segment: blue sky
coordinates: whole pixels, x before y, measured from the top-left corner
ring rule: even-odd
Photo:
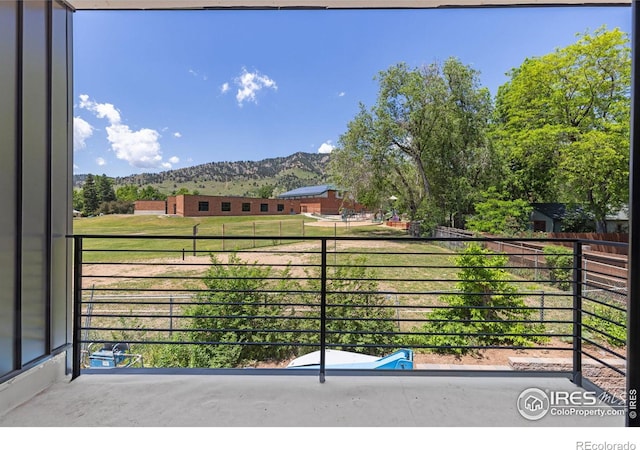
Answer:
[[[577,34],[604,26],[631,32],[631,7],[557,7],[553,8],[502,8],[434,10],[224,11],[77,11],[74,17],[74,172],[121,176],[145,172],[156,172],[211,162],[252,160],[289,155],[296,152],[329,152],[357,112],[359,104],[374,105],[378,90],[374,75],[400,62],[417,67],[454,56],[479,71],[482,83],[494,96],[499,86],[508,80],[505,73],[528,57],[539,56],[574,42]]]

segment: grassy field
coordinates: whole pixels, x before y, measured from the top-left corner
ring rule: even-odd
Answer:
[[[318,219],[302,215],[250,216],[222,217],[192,217],[141,215],[107,215],[103,216],[75,218],[73,224],[73,234],[133,235],[169,235],[192,236],[194,225],[198,225],[198,236],[246,236],[254,233],[258,236],[358,236],[366,235],[377,236],[406,236],[405,231],[383,227],[372,227],[370,223],[363,223],[350,222],[347,227],[343,222],[330,222],[328,226],[318,227],[310,227],[306,225],[317,223]]]
[[[103,234],[112,235],[116,234],[125,235],[137,234],[158,235],[179,235],[192,236],[193,226],[198,225],[198,235],[220,235],[226,234],[231,235],[256,226],[261,233],[270,233],[279,229],[281,223],[286,232],[297,235],[301,233],[305,222],[316,222],[316,219],[298,215],[294,216],[262,216],[258,218],[254,216],[236,217],[192,217],[141,215],[106,215],[97,217],[75,218],[73,224],[73,234]]]
[[[104,216],[74,219],[73,234],[78,235],[104,235],[104,238],[84,239],[84,249],[94,251],[92,260],[100,261],[117,260],[122,258],[125,250],[127,260],[135,260],[164,257],[176,256],[176,252],[193,252],[193,229],[197,224],[197,252],[220,251],[227,251],[277,245],[294,241],[280,238],[288,237],[349,236],[405,236],[406,232],[386,227],[374,226],[370,223],[363,223],[359,226],[352,222],[347,226],[340,222],[324,224],[330,226],[313,226],[318,220],[310,217],[299,215],[224,217],[191,217],[140,215],[108,215]],[[184,239],[121,239],[106,237],[115,235],[154,236],[169,236],[184,237]],[[223,239],[205,239],[212,236],[225,238]]]

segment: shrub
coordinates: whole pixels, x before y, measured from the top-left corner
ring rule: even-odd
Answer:
[[[583,324],[596,330],[586,330],[595,340],[603,343],[607,343],[614,347],[624,347],[627,339],[626,318],[626,313],[609,305],[595,304],[590,312],[595,315],[587,314],[583,315]]]
[[[546,265],[549,270],[550,281],[559,288],[563,290],[569,290],[571,286],[573,270],[573,251],[566,247],[549,245],[544,247],[543,252],[545,256]]]
[[[100,214],[134,214],[134,202],[118,200],[114,200],[110,201],[101,202],[97,212]]]
[[[198,296],[196,304],[187,307],[183,310],[187,331],[173,335],[176,341],[191,341],[195,344],[165,346],[155,356],[155,360],[168,367],[204,367],[219,368],[238,367],[260,361],[285,359],[294,353],[293,345],[284,345],[280,342],[292,342],[291,333],[286,331],[289,319],[283,318],[285,312],[282,303],[287,303],[287,293],[271,292],[266,291],[285,291],[289,275],[288,269],[278,274],[278,280],[273,280],[272,269],[251,264],[231,253],[227,264],[222,264],[214,254],[211,258],[212,264],[204,281],[209,291]]]
[[[334,272],[327,280],[326,315],[327,342],[333,348],[376,355],[381,355],[390,351],[390,346],[396,345],[394,332],[398,331],[394,309],[385,306],[387,302],[384,296],[378,293],[379,289],[375,271],[365,266],[366,258],[359,256],[353,260],[348,258],[339,265],[333,268]],[[319,316],[319,298],[315,295],[306,297],[306,301],[312,307],[304,314],[308,317],[315,317],[307,321],[307,328],[320,330],[320,321],[315,318]],[[319,273],[308,274],[311,291],[320,291],[320,278]]]
[[[458,294],[445,295],[439,299],[450,307],[436,309],[426,315],[428,322],[412,331],[427,334],[414,335],[413,340],[414,345],[434,346],[436,352],[462,354],[474,351],[471,347],[500,345],[521,346],[530,346],[538,342],[544,342],[547,338],[541,335],[545,328],[542,324],[529,322],[535,310],[527,309],[522,295],[518,294],[517,289],[509,280],[509,275],[504,268],[508,257],[501,255],[490,255],[489,251],[476,244],[469,244],[454,261],[460,269],[457,276],[461,280],[457,286]]]

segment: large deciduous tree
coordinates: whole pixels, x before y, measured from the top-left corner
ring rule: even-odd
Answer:
[[[506,190],[515,198],[524,198],[533,202],[561,201],[582,204],[595,218],[598,231],[606,231],[605,216],[628,201],[629,130],[630,91],[630,52],[628,35],[617,29],[608,31],[603,27],[590,34],[581,34],[575,43],[546,55],[525,60],[522,65],[509,73],[510,80],[498,90],[496,105],[496,127],[493,135],[495,143],[506,164]]]
[[[359,201],[373,203],[382,201],[392,195],[398,197],[398,202],[406,208],[412,218],[418,218],[426,209],[440,216],[440,222],[445,220],[454,225],[461,225],[466,215],[471,212],[477,194],[490,184],[495,160],[486,133],[491,111],[491,98],[487,89],[480,87],[478,72],[451,57],[442,64],[434,63],[422,68],[411,69],[405,64],[398,64],[378,74],[379,92],[376,104],[369,111],[363,106],[340,139],[337,147],[332,153],[330,171],[336,183],[355,192]]]

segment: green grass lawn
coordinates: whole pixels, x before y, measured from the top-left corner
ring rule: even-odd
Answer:
[[[198,225],[198,235],[213,235],[232,234],[250,229],[252,230],[254,226],[263,234],[267,231],[272,232],[279,230],[281,223],[286,233],[293,233],[297,235],[301,233],[304,222],[315,222],[315,219],[300,215],[290,216],[261,216],[257,218],[253,216],[223,217],[192,217],[141,215],[105,215],[96,217],[78,218],[74,219],[73,226],[73,234],[140,235],[178,235],[191,236],[193,232],[193,226]]]
[[[128,261],[176,256],[184,252],[193,254],[193,229],[197,224],[196,252],[227,251],[277,245],[285,242],[284,237],[357,236],[405,236],[405,232],[389,228],[367,226],[331,227],[306,226],[318,220],[302,215],[216,217],[187,217],[144,215],[107,215],[96,217],[74,219],[72,232],[76,235],[100,235],[105,237],[84,239],[83,248],[88,251],[85,261],[116,261],[124,259]],[[156,236],[176,236],[185,238],[167,239],[120,239],[107,237],[115,235]],[[212,236],[225,239],[205,239]]]

